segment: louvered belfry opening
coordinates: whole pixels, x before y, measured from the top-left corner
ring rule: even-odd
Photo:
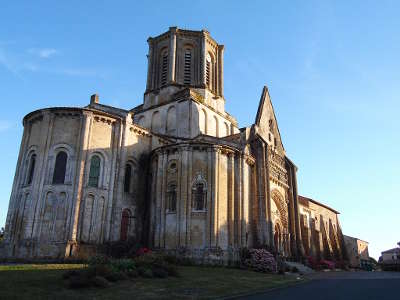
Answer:
[[[210,70],[211,66],[210,61],[207,61],[206,64],[206,84],[209,88],[210,86]]]
[[[161,86],[165,86],[167,84],[167,80],[168,64],[168,53],[166,52],[164,52],[162,56],[161,76]]]
[[[191,84],[191,68],[192,54],[190,49],[186,49],[184,57],[184,84],[188,84],[187,85]]]

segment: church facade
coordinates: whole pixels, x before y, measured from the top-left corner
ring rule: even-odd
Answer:
[[[97,95],[93,95],[89,105],[83,108],[57,107],[43,109],[29,113],[23,120],[24,130],[6,222],[5,238],[1,251],[4,257],[41,258],[58,258],[90,255],[99,245],[114,241],[138,240],[153,248],[171,251],[183,249],[192,256],[203,257],[217,254],[225,260],[237,259],[238,249],[268,246],[284,257],[299,258],[309,255],[342,258],[343,244],[337,212],[317,202],[298,195],[295,164],[286,156],[268,89],[264,86],[254,124],[248,127],[239,127],[236,119],[225,111],[223,59],[224,46],[217,43],[207,31],[190,31],[172,27],[166,32],[149,40],[147,83],[143,104],[129,111],[101,104]]]

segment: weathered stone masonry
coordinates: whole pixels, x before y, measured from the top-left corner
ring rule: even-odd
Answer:
[[[306,255],[341,258],[343,245],[337,212],[313,200],[299,197],[296,176],[297,168],[286,155],[268,90],[264,87],[254,125],[240,129],[235,118],[226,112],[223,88],[223,60],[224,46],[217,43],[207,31],[190,31],[172,27],[169,31],[148,40],[149,47],[147,83],[143,104],[129,111],[101,104],[97,95],[93,95],[88,106],[81,108],[56,107],[34,111],[23,118],[24,129],[10,201],[6,224],[6,236],[0,252],[2,256],[12,258],[60,258],[72,256],[87,256],[105,242],[134,239],[155,248],[186,253],[198,257],[218,257],[224,260],[237,260],[239,248],[268,246],[284,257],[300,258]]]

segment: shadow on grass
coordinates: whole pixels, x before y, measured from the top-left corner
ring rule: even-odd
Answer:
[[[196,267],[179,267],[181,278],[169,277],[165,279],[146,279],[140,278],[114,283],[111,287],[104,289],[88,288],[76,290],[67,289],[61,275],[68,269],[81,268],[85,265],[14,265],[16,266],[0,266],[0,299],[41,299],[45,298],[56,299],[119,299],[123,298],[154,299],[209,299],[259,291],[282,286],[292,283],[297,279],[280,275],[263,274],[244,270],[222,268]]]

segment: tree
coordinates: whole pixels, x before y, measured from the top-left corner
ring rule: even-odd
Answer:
[[[4,237],[4,231],[5,231],[3,226],[0,230],[0,241],[1,243]]]

